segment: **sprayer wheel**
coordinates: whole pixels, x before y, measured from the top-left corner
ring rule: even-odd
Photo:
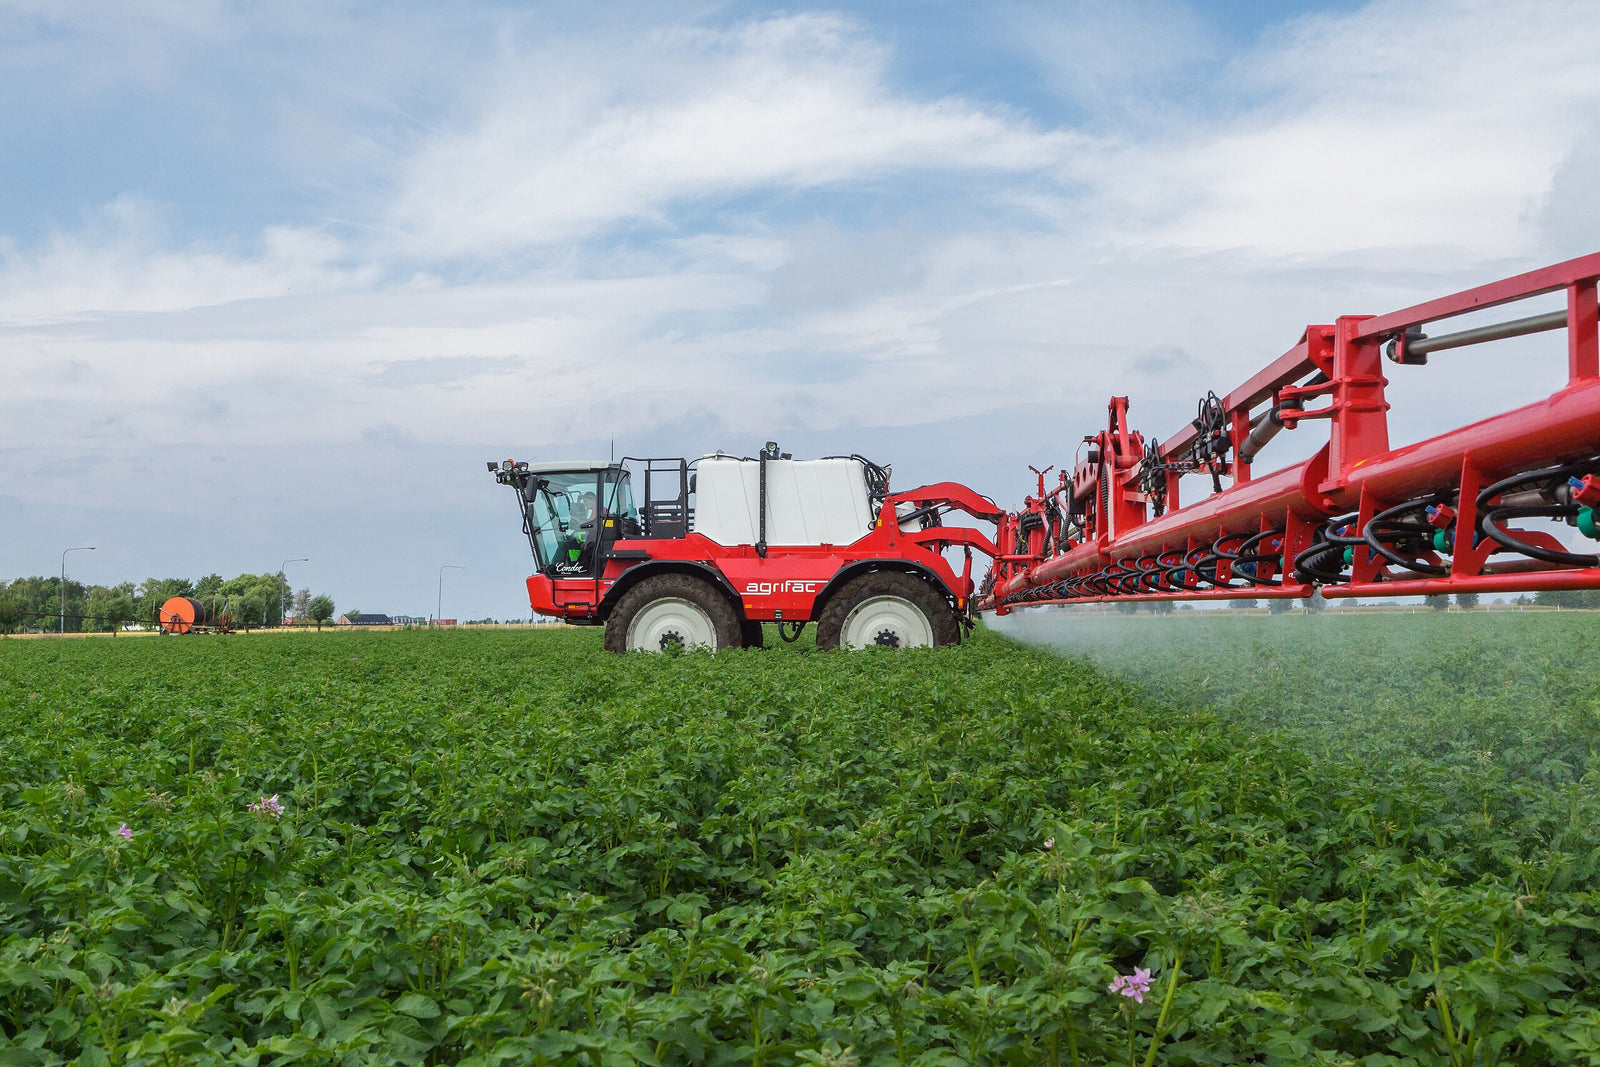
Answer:
[[[722,593],[707,582],[688,575],[668,572],[646,578],[624,594],[605,622],[605,648],[611,652],[643,651],[657,652],[703,648],[713,651],[740,647],[742,643],[741,620]]]
[[[853,578],[830,599],[817,622],[816,640],[818,649],[886,647],[900,648],[938,646],[960,643],[960,623],[942,594],[929,582],[899,571],[880,571]]]

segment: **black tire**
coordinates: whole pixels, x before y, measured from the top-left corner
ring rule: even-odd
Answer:
[[[741,635],[743,647],[759,649],[764,647],[764,636],[763,627],[760,622],[747,620],[741,623]]]
[[[846,621],[857,607],[874,598],[893,597],[908,603],[920,612],[931,632],[931,643],[934,647],[959,643],[961,632],[959,620],[940,591],[927,581],[900,571],[878,571],[851,579],[830,599],[817,622],[816,643],[819,649],[828,650],[840,648]]]
[[[668,573],[645,578],[623,595],[611,612],[605,623],[605,649],[619,654],[627,651],[628,632],[636,616],[657,601],[671,599],[686,601],[700,610],[709,619],[714,641],[714,651],[742,646],[741,619],[725,596],[708,582],[686,574]]]

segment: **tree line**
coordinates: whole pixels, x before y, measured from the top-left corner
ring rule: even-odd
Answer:
[[[282,571],[275,574],[241,574],[228,580],[214,573],[197,580],[180,578],[148,579],[142,583],[124,582],[112,586],[88,585],[68,579],[64,588],[59,577],[27,577],[8,582],[0,579],[0,634],[33,631],[54,631],[62,628],[63,612],[66,632],[110,632],[132,624],[154,629],[160,605],[173,596],[192,597],[212,611],[226,610],[235,628],[281,626],[286,616],[319,624],[334,617],[334,602],[325,595],[313,595],[309,589],[293,590]]]

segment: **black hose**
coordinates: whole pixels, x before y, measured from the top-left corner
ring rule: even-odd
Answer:
[[[1212,583],[1217,589],[1240,588],[1245,587],[1234,583],[1232,579],[1224,583],[1216,572],[1222,563],[1236,564],[1240,557],[1237,550],[1246,540],[1245,535],[1222,533],[1212,545],[1211,552],[1216,558],[1216,564],[1212,570]],[[1223,543],[1236,539],[1241,543],[1229,548]],[[1242,581],[1244,575],[1237,575]],[[1246,585],[1252,584],[1245,580]]]
[[[1297,579],[1303,583],[1337,583],[1344,581],[1344,549],[1365,543],[1364,538],[1350,536],[1336,531],[1352,525],[1359,519],[1359,512],[1330,518],[1324,526],[1317,531],[1312,545],[1295,556],[1293,567]]]
[[[1198,549],[1194,551],[1201,553],[1200,558],[1195,561],[1194,566],[1195,571],[1200,581],[1215,588],[1223,587],[1217,572],[1221,559],[1212,549]]]
[[[1282,587],[1282,578],[1264,578],[1259,575],[1262,564],[1270,564],[1282,571],[1282,558],[1281,554],[1283,531],[1267,530],[1248,538],[1237,547],[1233,571],[1250,585],[1265,587]],[[1267,538],[1278,538],[1276,544],[1280,550],[1279,554],[1255,552],[1256,548]]]
[[[1379,512],[1370,519],[1363,533],[1364,542],[1378,555],[1387,561],[1415,573],[1432,576],[1447,576],[1451,571],[1449,566],[1427,562],[1417,557],[1433,552],[1433,536],[1437,528],[1425,520],[1400,521],[1399,516],[1428,507],[1448,502],[1448,494],[1438,494],[1432,497],[1407,502]]]
[[[1213,483],[1213,491],[1218,493],[1222,491],[1220,472],[1225,462],[1231,443],[1228,431],[1228,419],[1224,402],[1213,392],[1209,391],[1198,403],[1197,417],[1191,421],[1197,432],[1189,450],[1196,464],[1209,472]]]
[[[1492,499],[1520,486],[1548,483],[1539,490],[1554,495],[1554,490],[1568,478],[1583,473],[1592,473],[1600,463],[1600,459],[1589,459],[1510,476],[1483,489],[1477,496],[1478,526],[1481,533],[1503,547],[1528,557],[1552,564],[1585,567],[1600,566],[1600,555],[1551,550],[1520,541],[1499,525],[1505,519],[1524,517],[1560,518],[1570,522],[1577,516],[1579,508],[1573,504],[1554,503],[1547,505],[1505,506],[1495,507],[1489,503]]]
[[[1192,571],[1195,576],[1194,584],[1186,587],[1197,591],[1206,585],[1214,585],[1216,581],[1215,567],[1217,560],[1208,549],[1201,547],[1190,550],[1184,557],[1187,570]],[[1210,567],[1209,573],[1207,569],[1208,563]]]
[[[1130,567],[1128,561],[1120,560],[1113,565],[1115,569],[1112,575],[1111,582],[1116,595],[1133,595],[1139,592],[1138,584],[1142,579],[1141,573],[1135,568]],[[1128,588],[1131,581],[1133,588]]]
[[[1163,578],[1164,586],[1173,591],[1192,591],[1193,587],[1186,576],[1192,571],[1186,555],[1174,553],[1164,553],[1160,558],[1162,562],[1164,573]],[[1169,556],[1176,556],[1175,560],[1171,562],[1166,562]]]
[[[1139,578],[1135,585],[1135,592],[1162,592],[1161,583],[1165,575],[1165,567],[1160,564],[1159,555],[1153,554],[1139,557],[1134,561],[1134,566],[1139,572]]]

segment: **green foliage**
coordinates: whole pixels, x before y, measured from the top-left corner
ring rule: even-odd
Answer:
[[[1544,590],[1534,594],[1533,602],[1540,606],[1557,606],[1569,608],[1600,608],[1600,590]]]
[[[1486,753],[1517,794],[1504,801],[1520,809],[1553,789],[1567,788],[1600,771],[1600,697],[1593,685],[1591,647],[1600,636],[1600,615],[1513,612],[1435,613],[1420,605],[1412,613],[1239,618],[1207,611],[1173,624],[1042,617],[1021,633],[1088,656],[1094,664],[1140,683],[1154,696],[1212,709],[1229,720],[1278,737],[1318,757],[1355,764],[1371,777],[1399,786],[1418,778],[1439,775],[1442,788],[1458,788],[1457,802],[1471,807]]]
[[[1141,692],[1092,668],[981,633],[961,648],[838,655],[797,648],[668,657],[604,657],[593,630],[301,635],[280,638],[0,643],[0,1060],[21,1063],[435,1063],[1088,1064],[1600,1062],[1595,875],[1600,810],[1590,787],[1530,788],[1491,760],[1465,794],[1454,771],[1419,758],[1400,781],[1378,780],[1360,762],[1323,760],[1237,721]],[[1137,966],[1154,972],[1142,1005],[1106,989]],[[1212,626],[1193,613],[1149,625]]]
[[[319,595],[308,599],[306,606],[306,614],[316,622],[319,630],[321,625],[333,617],[336,609],[333,601],[325,595]]]

